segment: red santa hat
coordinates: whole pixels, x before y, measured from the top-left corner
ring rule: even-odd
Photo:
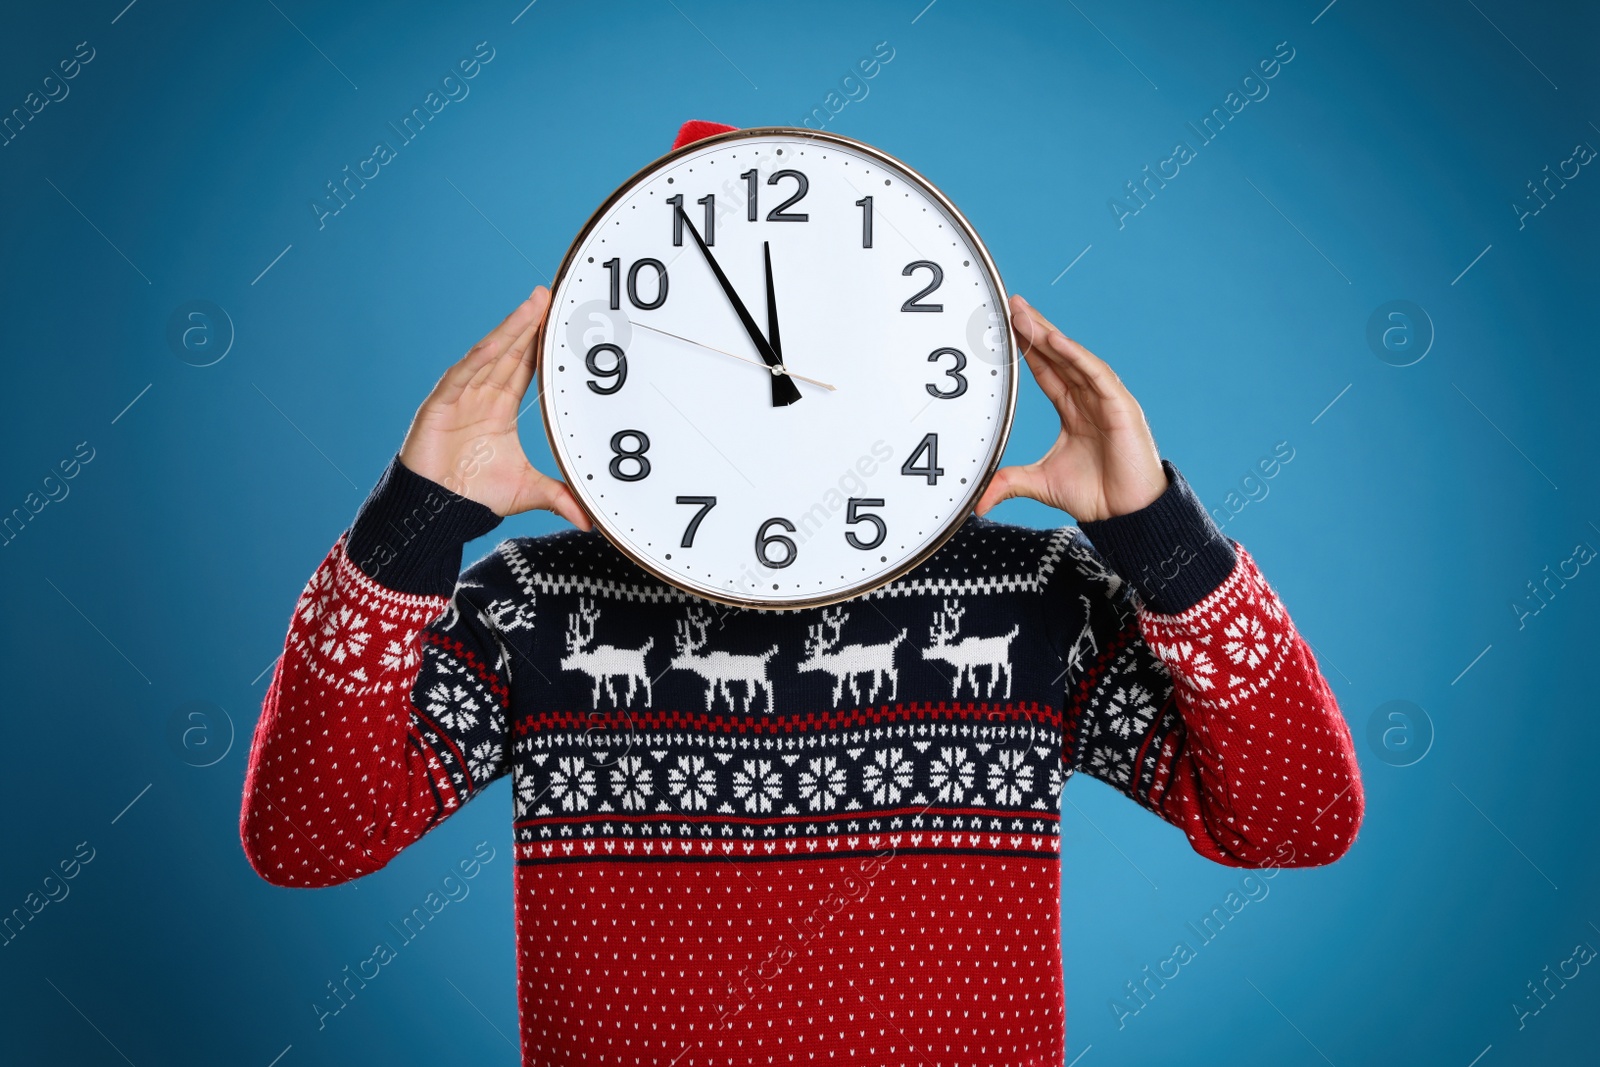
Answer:
[[[736,130],[737,127],[714,122],[699,120],[689,120],[682,125],[672,146],[674,150],[715,135]]]

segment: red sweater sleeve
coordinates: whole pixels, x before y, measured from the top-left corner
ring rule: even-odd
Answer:
[[[424,494],[443,490],[391,470],[348,535],[340,538],[302,591],[255,730],[244,788],[240,832],[246,857],[260,876],[278,886],[320,887],[345,882],[376,871],[506,770],[505,720],[510,672],[498,627],[524,625],[529,620],[509,616],[494,591],[513,580],[501,555],[492,552],[455,581],[465,534],[449,510],[427,505]],[[399,592],[430,586],[442,588],[439,593]],[[384,536],[403,547],[387,553]],[[420,528],[405,526],[416,515]]]
[[[1208,598],[1178,615],[1163,615],[1139,608],[1136,619],[1116,637],[1115,673],[1085,690],[1103,696],[1081,709],[1080,735],[1088,740],[1081,768],[1108,781],[1183,830],[1196,852],[1222,864],[1251,867],[1313,866],[1337,861],[1353,843],[1364,812],[1364,797],[1350,731],[1311,652],[1247,552],[1238,546],[1235,570]]]
[[[1074,546],[1072,557],[1095,591],[1065,700],[1068,766],[1100,779],[1185,831],[1194,851],[1221,864],[1246,867],[1299,867],[1332,863],[1352,846],[1364,813],[1364,797],[1351,732],[1309,648],[1247,551],[1222,538],[1169,467],[1176,482],[1172,498],[1163,502],[1169,529],[1155,539],[1199,548],[1164,557],[1193,560],[1185,577],[1197,580],[1207,566],[1224,574],[1208,591],[1172,598],[1171,583],[1126,581],[1082,538]],[[1124,536],[1119,555],[1130,559]]]

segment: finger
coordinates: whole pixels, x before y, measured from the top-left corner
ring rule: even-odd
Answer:
[[[1105,398],[1122,397],[1128,395],[1125,387],[1110,366],[1059,330],[1045,317],[1018,296],[1013,300],[1023,306],[1025,316],[1030,319],[1039,352],[1047,358],[1060,377],[1070,385],[1081,386]]]
[[[529,306],[535,295],[531,295],[493,331],[472,348],[466,355],[449,369],[436,386],[430,400],[444,404],[455,403],[475,379],[480,380],[485,368],[492,366],[508,339],[501,332],[512,326],[524,325],[531,314]]]
[[[508,356],[503,352],[501,357],[495,361],[486,364],[480,367],[469,381],[467,387],[468,391],[490,384],[492,378],[495,383],[499,382],[499,372]],[[512,348],[521,343],[531,343],[532,336],[536,328],[534,324],[530,323],[523,334],[512,341]],[[502,387],[496,383],[497,389]]]
[[[518,364],[526,355],[531,348],[532,340],[550,305],[550,291],[542,286],[537,286],[521,309],[530,312],[519,331],[500,351],[494,360],[477,371],[471,380],[472,386],[488,384],[496,388],[505,388],[515,373]]]
[[[489,385],[509,390],[519,398],[532,376],[533,362],[533,341],[548,312],[550,305],[550,291],[541,286],[536,288],[530,302],[534,311],[534,317],[525,329],[496,361],[488,379]]]
[[[1084,405],[1083,398],[1087,396],[1092,406],[1095,399],[1087,384],[1078,380],[1068,381],[1059,368],[1038,355],[1028,356],[1028,365],[1040,387],[1056,410],[1062,429],[1071,434],[1083,434],[1087,424],[1099,429],[1094,413]]]
[[[1020,311],[1022,317],[1029,321],[1029,327],[1036,332],[1035,345],[1042,345],[1049,334],[1059,332],[1059,328],[1054,325],[1048,318],[1019,295],[1015,295],[1011,298],[1014,316]]]
[[[534,376],[539,358],[539,353],[535,345],[538,340],[538,325],[535,329],[515,366],[506,387],[521,401],[526,393]],[[543,315],[538,322],[543,323]]]
[[[1021,296],[1013,295],[1011,299],[1011,306],[1014,328],[1026,354],[1042,346],[1047,332],[1051,328]]]
[[[492,358],[497,358],[526,328],[527,324],[537,316],[548,303],[549,292],[542,284],[534,288],[527,298],[512,311],[479,345],[489,349]]]
[[[536,311],[531,305],[544,287],[539,286],[493,330],[475,345],[445,373],[436,387],[434,399],[446,403],[454,402],[483,367],[490,365],[523,330]]]
[[[593,528],[592,523],[576,497],[565,483],[542,473],[530,466],[524,473],[523,482],[513,514],[531,510],[549,510],[566,519],[579,529],[587,532]]]
[[[1034,378],[1051,403],[1060,411],[1068,398],[1069,386],[1055,367],[1042,354],[1031,352],[1025,355],[1025,360]]]
[[[1028,350],[1045,357],[1057,371],[1060,378],[1068,385],[1090,388],[1092,383],[1073,361],[1064,358],[1053,339],[1064,336],[1048,319],[1019,296],[1013,296],[1012,303],[1015,319],[1022,322],[1027,333]]]
[[[1032,464],[1024,466],[1012,466],[1000,468],[993,475],[975,507],[975,512],[981,517],[997,504],[1007,499],[1020,496],[1039,500],[1044,489],[1044,479],[1037,466]]]
[[[1020,323],[1019,336],[1023,339],[1025,355],[1041,357],[1053,369],[1064,385],[1089,389],[1090,383],[1070,361],[1063,359],[1050,339],[1061,334],[1046,318],[1019,296],[1013,296],[1012,301],[1014,321]]]
[[[593,524],[573,493],[564,483],[557,481],[549,503],[548,509],[564,518],[580,530],[587,532],[593,530]]]
[[[1057,365],[1068,368],[1068,377],[1081,377],[1086,385],[1098,395],[1105,398],[1131,398],[1129,391],[1109,365],[1092,354],[1088,349],[1060,332],[1049,335],[1048,350],[1054,355]]]

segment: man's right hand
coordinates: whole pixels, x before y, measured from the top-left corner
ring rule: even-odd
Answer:
[[[553,511],[587,532],[593,526],[567,484],[537,471],[526,458],[518,436],[517,417],[521,402],[534,374],[533,339],[550,306],[550,292],[541,285],[496,328],[447,371],[418,410],[400,452],[400,461],[410,470],[488,507],[502,517],[537,509]]]

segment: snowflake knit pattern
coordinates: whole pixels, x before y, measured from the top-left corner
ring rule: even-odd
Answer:
[[[1247,552],[1222,537],[1174,467],[1162,498],[1130,516],[1045,531],[970,518],[934,556],[897,581],[833,608],[765,612],[722,607],[658,582],[593,532],[507,540],[459,575],[463,545],[499,523],[492,512],[406,470],[397,459],[301,593],[253,741],[240,824],[250,864],[275,886],[323,887],[370,874],[503,776],[513,811],[521,1053],[527,1065],[898,1064],[1060,1066],[1065,1052],[1059,814],[1065,782],[1084,771],[1182,830],[1199,854],[1234,867],[1329,864],[1351,847],[1365,805],[1349,731],[1311,653]]]

